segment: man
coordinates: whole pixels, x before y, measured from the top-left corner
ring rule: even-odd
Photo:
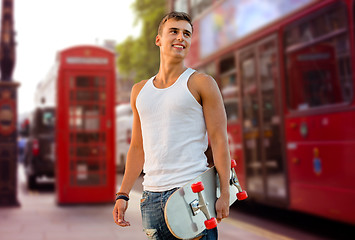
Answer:
[[[143,183],[144,189],[141,206],[144,231],[150,239],[175,239],[169,231],[164,220],[164,206],[169,196],[180,187],[196,177],[207,169],[207,161],[204,153],[208,144],[206,131],[208,132],[216,168],[219,174],[221,189],[221,195],[216,203],[217,219],[218,223],[229,215],[229,182],[230,160],[226,128],[226,116],[221,95],[217,85],[213,78],[185,67],[183,62],[190,48],[193,28],[190,17],[184,13],[173,12],[166,15],[161,21],[156,38],[156,44],[160,49],[160,67],[157,75],[148,80],[144,80],[134,85],[131,94],[131,105],[133,113],[133,123],[131,144],[127,156],[126,169],[120,190],[117,194],[113,215],[116,224],[123,227],[131,225],[125,218],[125,212],[128,206],[129,194],[135,181],[143,169],[145,174]],[[217,239],[217,229],[205,230],[197,239]]]

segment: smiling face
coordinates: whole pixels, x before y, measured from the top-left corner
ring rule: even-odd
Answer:
[[[185,58],[190,49],[192,33],[192,29],[191,24],[184,20],[179,20],[169,19],[163,24],[161,33],[157,35],[156,40],[156,45],[160,47],[160,51],[162,56],[168,56],[178,58]]]

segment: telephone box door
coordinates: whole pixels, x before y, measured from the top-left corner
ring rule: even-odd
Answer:
[[[60,176],[57,176],[58,192],[58,203],[73,203],[108,202],[112,201],[115,188],[114,143],[114,90],[114,76],[108,72],[103,72],[81,71],[73,72],[67,71],[64,75],[62,85],[67,91],[59,92],[63,97],[61,104],[68,107],[62,107],[57,114],[63,120],[58,124],[63,127],[58,132],[57,144],[61,144],[57,148],[58,163]]]

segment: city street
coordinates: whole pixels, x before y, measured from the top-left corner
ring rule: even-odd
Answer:
[[[73,205],[58,206],[55,201],[54,180],[42,179],[39,184],[37,190],[31,191],[27,190],[25,178],[22,165],[20,165],[18,171],[18,197],[21,207],[5,208],[0,208],[0,240],[19,240],[23,239],[30,240],[74,240],[103,239],[107,240],[114,239],[133,239],[135,240],[146,239],[141,227],[141,221],[139,209],[139,201],[142,189],[141,184],[141,178],[137,181],[131,193],[130,205],[127,212],[126,217],[131,223],[131,227],[121,228],[115,225],[112,218],[112,210],[113,204]],[[234,240],[243,239],[258,240],[271,239],[275,240],[300,239],[333,239],[333,237],[327,238],[318,234],[324,232],[321,227],[313,233],[297,229],[273,220],[260,218],[251,214],[239,211],[237,208],[231,208],[230,217],[222,221],[219,225],[219,239],[224,240]],[[122,174],[117,174],[117,183],[121,182],[122,178]],[[344,239],[340,234],[338,239]]]
[[[355,0],[205,0],[47,1],[43,0],[27,1],[1,0],[0,61],[0,240],[110,240],[116,239],[143,240],[154,234],[154,228],[143,231],[140,204],[150,206],[149,222],[157,219],[153,198],[142,196],[144,180],[145,188],[154,191],[167,190],[183,184],[205,170],[206,158],[209,166],[215,165],[206,180],[195,179],[185,185],[188,189],[179,189],[166,208],[165,217],[171,230],[181,237],[193,228],[192,237],[206,228],[216,227],[213,217],[221,208],[225,217],[218,225],[218,240],[355,240],[355,72]],[[129,200],[125,220],[130,222],[129,228],[117,226],[112,216],[115,194],[121,188],[118,198]],[[131,176],[141,171],[145,172],[135,182],[128,199],[125,192],[132,182]],[[231,204],[227,218],[227,179],[231,188],[231,197],[239,199]],[[232,160],[230,165],[233,173],[230,179],[224,178],[227,158]],[[208,180],[216,172],[220,180]],[[129,174],[122,184],[124,168]],[[173,224],[181,228],[175,231]]]
[[[131,222],[131,226],[127,228],[121,228],[115,225],[112,218],[112,204],[88,205],[80,205],[58,206],[55,201],[55,194],[53,181],[42,179],[37,191],[28,191],[22,166],[20,165],[18,171],[18,197],[21,207],[5,208],[0,208],[0,239],[5,240],[60,240],[65,239],[72,240],[103,239],[107,240],[114,239],[146,239],[141,227],[141,221],[139,209],[139,203],[141,188],[139,180],[131,193],[130,205],[125,217]],[[260,229],[244,223],[239,225],[238,221],[232,219],[228,219],[219,224],[219,239],[227,240],[244,239],[253,239],[257,240],[270,239],[287,239],[280,235],[265,230],[261,231]],[[121,175],[117,175],[117,182],[121,183]]]

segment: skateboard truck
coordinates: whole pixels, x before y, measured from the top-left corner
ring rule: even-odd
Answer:
[[[195,216],[201,211],[203,212],[207,219],[204,223],[207,229],[212,229],[216,227],[217,227],[217,222],[216,218],[212,217],[211,216],[207,207],[209,202],[205,202],[205,200],[202,194],[202,192],[204,189],[203,183],[200,181],[191,185],[191,188],[194,193],[198,193],[198,200],[196,199],[191,202],[190,205],[193,215]],[[241,188],[235,169],[236,165],[237,165],[235,160],[231,160],[231,172],[230,185],[234,185],[238,189],[238,193],[236,195],[238,200],[243,200],[247,198],[248,197],[246,191]]]
[[[231,161],[231,168],[232,172],[230,181],[230,185],[234,185],[238,189],[238,193],[236,195],[238,200],[243,200],[247,198],[248,196],[246,191],[241,188],[235,169],[235,168],[237,165],[235,160],[233,158]]]
[[[202,182],[198,182],[191,185],[191,188],[194,193],[198,193],[198,200],[196,199],[190,203],[190,206],[194,216],[198,214],[201,210],[203,212],[207,219],[204,223],[207,229],[212,229],[216,227],[217,227],[217,222],[216,218],[212,217],[211,219],[211,216],[207,207],[208,205],[207,201],[206,203],[203,196],[201,192],[204,190],[204,187]]]

